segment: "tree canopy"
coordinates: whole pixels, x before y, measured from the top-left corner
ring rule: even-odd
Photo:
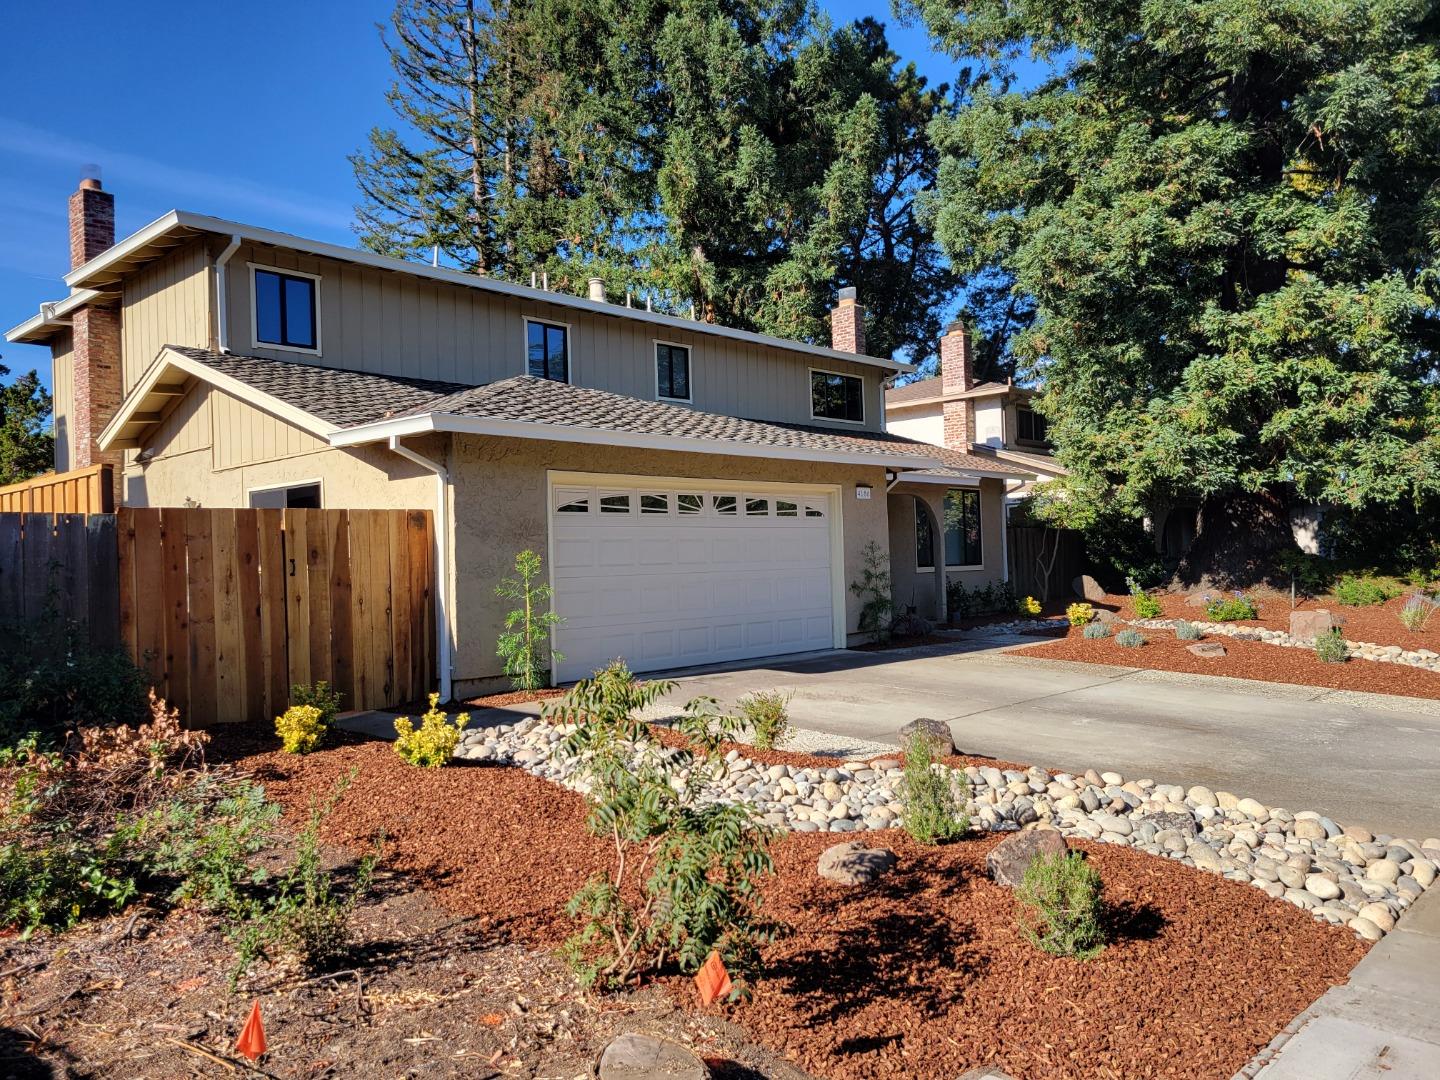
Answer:
[[[367,147],[352,159],[361,195],[357,216],[362,243],[383,253],[428,259],[436,249],[447,264],[516,281],[544,272],[554,288],[580,292],[589,276],[602,276],[614,295],[633,289],[666,310],[805,340],[828,339],[826,316],[838,285],[855,285],[870,311],[869,352],[924,357],[933,349],[942,313],[957,284],[916,206],[934,185],[937,156],[923,133],[935,118],[953,112],[955,95],[900,64],[873,19],[835,28],[806,0],[400,0],[383,35],[397,76],[388,97],[399,125],[374,129]]]
[[[10,369],[0,363],[0,485],[16,483],[30,478],[53,468],[54,440],[47,427],[52,407],[51,397],[40,382],[38,374],[33,371],[9,381]]]
[[[1440,507],[1440,52],[1440,7],[1425,0],[920,0],[914,5],[941,46],[980,72],[966,107],[933,120],[930,131],[942,157],[935,212],[937,238],[961,274],[990,270],[1035,308],[1033,322],[1011,342],[1018,363],[1044,388],[1038,402],[1069,478],[1049,509],[1054,518],[1083,526],[1112,513],[1137,519],[1192,500],[1202,506],[1202,540],[1192,574],[1226,576],[1223,531],[1203,524],[1270,517],[1270,545],[1287,542],[1283,511],[1302,502],[1375,518],[1393,508]],[[1015,62],[1026,55],[1047,66],[1048,77],[1026,93],[1008,88]]]

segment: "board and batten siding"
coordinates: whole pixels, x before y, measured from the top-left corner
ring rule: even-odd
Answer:
[[[51,342],[52,360],[52,413],[55,442],[54,457],[55,471],[62,472],[71,469],[75,460],[72,423],[74,403],[73,336],[71,329],[64,329],[56,333]]]
[[[230,349],[240,353],[332,367],[472,384],[486,383],[525,373],[525,317],[569,325],[572,383],[651,401],[656,397],[654,341],[663,340],[691,347],[692,405],[703,411],[788,423],[825,424],[810,417],[810,367],[862,377],[865,384],[865,424],[835,426],[881,430],[881,371],[871,366],[760,345],[549,304],[542,299],[520,299],[278,249],[243,243],[231,260],[227,286]],[[253,342],[251,263],[319,275],[320,355],[268,348]]]
[[[162,347],[168,344],[207,348],[211,340],[211,260],[203,238],[196,238],[131,274],[125,279],[121,304],[121,343],[123,363],[123,389],[126,394],[156,359]]]

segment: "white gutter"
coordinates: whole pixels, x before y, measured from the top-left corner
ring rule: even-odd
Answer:
[[[66,317],[73,311],[100,295],[95,290],[81,289],[60,300],[42,303],[38,314],[7,331],[4,336],[7,342],[39,343],[27,340],[32,334],[50,329],[72,325],[72,320]]]
[[[228,342],[228,282],[226,267],[229,261],[241,244],[241,236],[232,233],[230,241],[215,261],[216,279],[217,346],[221,354],[229,353]]]
[[[442,704],[450,701],[453,695],[452,672],[452,646],[449,615],[450,577],[448,561],[448,540],[450,529],[449,500],[449,473],[445,466],[402,444],[398,436],[391,436],[388,443],[390,450],[436,475],[436,518],[435,525],[437,672],[440,700]]]

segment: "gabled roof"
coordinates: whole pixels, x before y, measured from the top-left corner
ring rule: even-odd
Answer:
[[[935,376],[889,389],[885,395],[886,408],[890,409],[940,403],[949,400],[962,400],[1003,394],[1013,392],[1028,395],[1030,391],[1010,383],[987,381],[978,383],[965,391],[947,394],[943,390],[941,377]]]
[[[289,421],[336,446],[353,446],[437,431],[639,447],[664,450],[877,465],[899,470],[935,468],[956,454],[885,432],[856,432],[745,419],[524,376],[478,386],[412,379],[167,345],[125,401],[99,439],[102,448],[140,446],[194,379],[204,381]],[[958,455],[986,475],[1011,475],[1014,470],[977,458]]]
[[[125,275],[197,235],[213,234],[291,250],[525,300],[542,302],[603,316],[643,322],[674,330],[679,330],[747,342],[828,359],[868,365],[899,373],[914,372],[914,365],[778,337],[535,288],[467,272],[404,260],[187,211],[172,210],[64,276],[64,282],[72,288],[114,293]]]

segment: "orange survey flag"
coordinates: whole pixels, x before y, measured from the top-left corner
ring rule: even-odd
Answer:
[[[252,1005],[252,1009],[242,1029],[235,1050],[253,1062],[266,1052],[267,1045],[257,998]]]
[[[712,950],[705,963],[694,978],[698,989],[702,1006],[707,1006],[717,999],[729,995],[732,990],[732,983],[718,951]]]

